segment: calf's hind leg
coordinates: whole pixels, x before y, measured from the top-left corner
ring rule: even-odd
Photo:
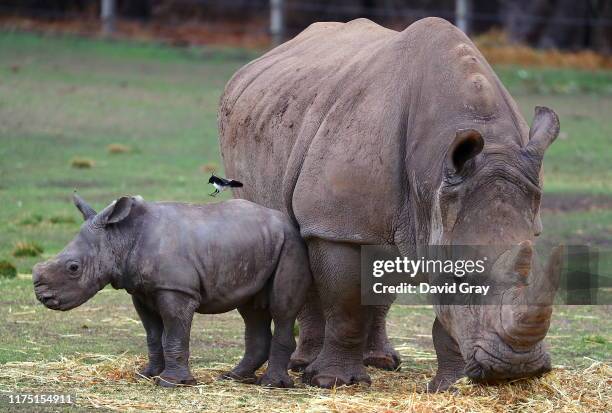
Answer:
[[[293,387],[293,382],[287,371],[290,358],[296,347],[293,331],[295,320],[304,302],[312,284],[312,279],[306,246],[300,236],[287,236],[283,248],[274,276],[270,292],[270,312],[274,321],[274,332],[269,356],[268,367],[266,371],[259,380],[260,385],[275,387]]]
[[[295,339],[293,335],[293,326],[296,318],[290,319],[283,317],[274,317],[274,332],[269,355],[267,371],[259,378],[257,384],[264,386],[286,388],[293,387],[293,381],[287,372],[287,368],[291,354],[295,349]]]
[[[256,308],[252,300],[238,309],[245,323],[245,352],[243,357],[239,364],[230,371],[221,375],[220,379],[231,379],[247,383],[255,383],[256,379],[255,375],[255,371],[261,367],[268,358],[272,336],[270,331],[271,317],[269,311],[265,309]]]
[[[318,355],[323,345],[325,330],[325,319],[322,311],[318,293],[313,285],[308,293],[305,304],[298,314],[297,318],[299,325],[299,338],[297,348],[292,355],[289,364],[289,368],[294,371],[303,371]]]

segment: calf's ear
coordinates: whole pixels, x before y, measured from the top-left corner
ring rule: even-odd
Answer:
[[[133,197],[124,196],[113,202],[96,216],[95,221],[96,225],[101,226],[106,226],[106,225],[119,223],[129,216],[130,213],[135,201]]]
[[[484,140],[480,132],[473,129],[462,129],[457,131],[455,138],[450,146],[448,154],[447,167],[452,172],[457,173],[461,173],[464,168],[469,161],[477,156],[484,149]]]
[[[559,133],[560,125],[557,114],[552,110],[546,107],[537,106],[535,109],[535,113],[532,125],[529,134],[529,142],[526,147],[526,150],[540,157],[543,157],[545,151],[548,147],[557,137]]]

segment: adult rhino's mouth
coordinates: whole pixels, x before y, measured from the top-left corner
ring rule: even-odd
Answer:
[[[532,242],[526,241],[501,256],[496,264],[503,268],[510,268],[519,278],[519,285],[503,294],[501,304],[497,307],[493,306],[489,308],[493,322],[492,328],[471,346],[464,373],[475,382],[488,382],[537,376],[551,370],[551,359],[542,342],[549,328],[552,312],[553,299],[558,285],[563,253],[561,248],[555,250],[551,256],[545,271],[533,273],[531,264],[533,253]],[[494,273],[505,274],[501,270]]]
[[[474,350],[465,367],[465,373],[471,380],[481,383],[492,383],[503,380],[532,377],[541,375],[551,370],[551,361],[549,353],[544,349],[541,343],[535,346],[532,350],[524,352],[517,352],[499,338],[493,342],[489,342],[482,344],[476,344]]]

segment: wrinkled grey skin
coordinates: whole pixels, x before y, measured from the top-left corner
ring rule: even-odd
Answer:
[[[196,384],[188,366],[190,329],[194,313],[221,313],[237,308],[245,322],[245,354],[240,363],[223,377],[248,382],[255,381],[255,371],[268,359],[268,368],[258,381],[262,386],[291,387],[293,383],[286,369],[294,347],[293,324],[311,283],[311,278],[306,247],[302,239],[291,223],[282,213],[242,200],[203,205],[145,202],[139,197],[122,197],[98,214],[75,194],[75,203],[84,216],[85,222],[77,236],[55,257],[34,267],[33,278],[37,298],[48,308],[65,311],[81,305],[107,284],[124,289],[130,294],[147,334],[149,362],[140,374],[147,377],[155,377],[159,385]],[[275,326],[273,336],[269,328],[273,319]]]
[[[440,244],[499,245],[507,266],[498,272],[500,277],[516,274],[516,265],[501,246],[518,245],[532,253],[532,240],[542,231],[539,210],[542,183],[541,168],[544,152],[558,134],[559,122],[553,110],[538,107],[530,130],[516,104],[473,43],[453,25],[439,18],[425,18],[398,33],[361,18],[347,23],[316,23],[291,40],[240,69],[227,84],[219,109],[220,144],[227,173],[245,184],[233,194],[288,213],[305,238],[320,302],[313,293],[300,315],[300,340],[292,362],[294,366],[308,364],[303,379],[310,384],[325,387],[369,380],[362,362],[392,369],[398,360],[386,336],[384,320],[388,308],[360,306],[360,244],[395,244],[404,256],[416,257],[417,247]],[[433,335],[439,363],[438,373],[427,388],[431,391],[447,389],[456,378],[465,375],[480,381],[532,376],[550,369],[550,360],[542,345],[550,319],[550,305],[524,306],[527,288],[518,288],[501,295],[499,305],[475,308],[467,306],[437,307]],[[532,286],[548,273],[531,271],[531,261],[520,266]]]

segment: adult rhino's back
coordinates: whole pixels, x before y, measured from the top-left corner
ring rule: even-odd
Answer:
[[[286,209],[279,194],[286,188],[290,191],[293,187],[303,157],[312,138],[320,128],[321,122],[333,105],[338,95],[352,92],[356,89],[355,78],[379,47],[380,43],[388,42],[397,32],[383,28],[365,19],[360,19],[347,23],[316,23],[296,37],[239,70],[228,83],[222,97],[219,113],[219,122],[221,149],[228,176],[242,180],[245,185],[236,191],[237,196],[279,209]]]
[[[459,128],[469,128],[487,118],[491,128],[522,125],[524,130],[516,136],[526,135],[525,123],[515,118],[516,108],[487,63],[465,35],[449,23],[439,18],[427,18],[417,22],[401,32],[386,29],[365,19],[344,23],[319,23],[313,25],[292,40],[276,48],[238,71],[228,84],[221,101],[219,119],[222,153],[228,176],[241,180],[246,185],[236,191],[236,195],[270,207],[288,212],[299,224],[304,236],[316,235],[353,242],[384,242],[393,240],[392,230],[397,227],[398,213],[405,201],[406,178],[415,174],[405,169],[406,153],[416,154],[426,168],[440,160]],[[414,165],[416,175],[431,179]],[[426,145],[419,145],[418,140],[433,140]],[[498,134],[493,131],[492,135],[509,136],[515,133]]]

